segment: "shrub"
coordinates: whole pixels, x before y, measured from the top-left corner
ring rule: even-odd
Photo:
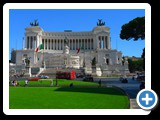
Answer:
[[[29,78],[29,81],[37,81],[41,78],[36,77],[34,78]]]

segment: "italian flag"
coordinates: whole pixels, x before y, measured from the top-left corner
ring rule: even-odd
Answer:
[[[84,48],[84,46],[79,47],[81,48],[77,48],[77,55],[80,51],[81,50],[85,49]]]
[[[39,52],[39,50],[44,49],[44,45],[42,44],[41,44],[36,48],[35,52]]]

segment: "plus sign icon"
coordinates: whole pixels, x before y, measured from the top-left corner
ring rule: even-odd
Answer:
[[[145,110],[149,110],[153,109],[156,105],[158,101],[158,99],[157,94],[152,90],[148,90],[144,89],[142,90],[137,94],[137,98],[136,99],[138,104],[141,108]]]

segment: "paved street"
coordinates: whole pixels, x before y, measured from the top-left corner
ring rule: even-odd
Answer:
[[[140,90],[139,88],[140,82],[139,82],[135,80],[130,79],[132,78],[128,78],[128,83],[121,83],[121,81],[119,81],[119,78],[95,78],[94,81],[97,82],[101,79],[102,80],[102,84],[104,84],[118,87],[122,89],[129,95],[130,101],[131,105],[130,103],[130,108],[134,109],[138,109],[139,107],[136,102],[136,97],[138,93]]]

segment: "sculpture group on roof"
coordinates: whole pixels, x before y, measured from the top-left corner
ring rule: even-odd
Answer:
[[[37,19],[35,20],[33,21],[35,22],[31,22],[30,25],[33,26],[39,26],[39,23],[37,21],[39,20]]]
[[[105,24],[105,22],[102,22],[102,19],[98,19],[97,26],[104,26]]]

